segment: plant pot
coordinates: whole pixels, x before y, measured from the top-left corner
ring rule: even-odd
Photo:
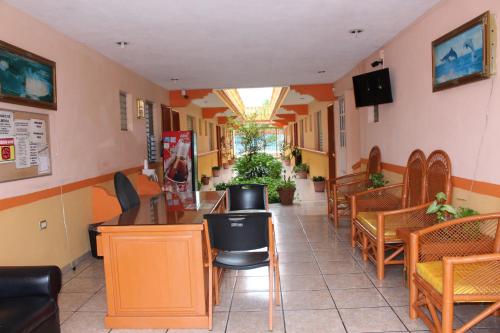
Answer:
[[[230,168],[229,167],[229,163],[228,162],[224,162],[223,164],[223,168],[226,169]]]
[[[201,183],[204,185],[209,185],[210,177],[202,177],[201,179]]]
[[[313,183],[315,192],[324,192],[325,190],[325,181],[314,181]]]
[[[297,178],[302,179],[307,179],[307,172],[305,171],[300,171],[296,173],[297,177]]]
[[[228,160],[228,164],[231,165],[235,164],[234,163],[234,161],[235,160],[232,159]]]
[[[220,169],[212,169],[212,176],[215,177],[219,177],[220,173]]]
[[[293,205],[293,202],[295,190],[294,188],[292,189],[282,189],[278,190],[278,192],[280,199],[280,203],[283,205]]]
[[[291,160],[289,159],[285,159],[284,162],[286,166],[290,166],[291,164]]]

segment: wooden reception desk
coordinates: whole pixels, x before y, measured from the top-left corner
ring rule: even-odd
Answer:
[[[188,192],[180,194],[168,193],[157,196],[142,198],[140,206],[126,212],[114,219],[101,225],[98,229],[102,234],[98,237],[98,251],[104,258],[104,264],[108,312],[105,318],[105,325],[109,328],[208,328],[208,297],[209,283],[206,249],[203,237],[203,214],[225,211],[225,192]]]

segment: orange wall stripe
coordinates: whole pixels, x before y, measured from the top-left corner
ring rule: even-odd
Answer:
[[[10,198],[0,199],[0,211],[11,208],[24,205],[65,193],[77,190],[85,187],[97,185],[97,184],[108,181],[113,179],[115,172],[107,174],[75,182],[56,187],[51,188]],[[141,166],[122,170],[122,172],[128,175],[140,171],[143,167]]]
[[[456,176],[451,177],[453,187],[456,187],[465,190],[480,194],[496,197],[500,197],[500,184],[498,184],[474,180]],[[382,168],[389,171],[395,172],[402,175],[404,174],[406,167],[394,164],[388,163],[382,163]],[[365,164],[367,163],[367,159],[361,158],[360,162]]]
[[[329,83],[325,84],[301,85],[291,85],[290,88],[303,95],[309,95],[315,98],[315,100],[324,102],[329,101],[334,101],[335,97],[333,91],[333,87],[334,87],[333,83]]]
[[[171,107],[184,107],[188,106],[190,102],[194,99],[199,99],[204,97],[211,93],[213,89],[199,89],[195,90],[186,90],[187,98],[181,95],[181,90],[177,90],[169,91],[169,103]]]
[[[202,115],[204,119],[208,119],[213,118],[216,114],[221,113],[223,113],[229,109],[226,107],[209,107],[207,108],[202,108]]]
[[[300,104],[298,105],[282,105],[282,108],[286,109],[284,110],[292,111],[300,115],[307,115],[308,113],[308,105],[306,104]]]
[[[228,118],[223,116],[224,117],[217,117],[217,123],[221,125],[223,125],[227,123],[228,122]]]

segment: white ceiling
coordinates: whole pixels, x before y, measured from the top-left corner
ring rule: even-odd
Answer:
[[[9,3],[71,37],[95,49],[110,58],[168,89],[221,88],[250,87],[332,82],[342,76],[360,61],[381,46],[435,4],[438,0],[255,0],[248,1],[228,0],[40,0],[5,0]],[[361,28],[366,31],[356,39],[348,33],[351,28]],[[123,50],[116,45],[116,41],[126,41],[131,44]],[[179,80],[175,85],[169,80],[176,76]],[[326,74],[318,74],[317,70],[326,70]]]

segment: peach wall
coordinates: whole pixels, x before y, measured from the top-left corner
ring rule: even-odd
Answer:
[[[119,90],[130,93],[133,101],[137,98],[143,98],[156,103],[156,125],[160,126],[159,103],[169,104],[167,91],[83,45],[72,40],[31,17],[0,1],[0,39],[57,62],[57,81],[58,111],[49,111],[10,104],[0,103],[0,109],[21,110],[50,114],[51,147],[53,175],[45,177],[0,184],[0,198],[14,196],[60,185],[139,165],[146,155],[145,121],[132,118],[132,130],[127,132],[120,131],[119,120]]]
[[[361,156],[366,157],[372,145],[377,144],[382,148],[382,161],[405,166],[409,152],[418,147],[428,153],[437,148],[446,150],[450,155],[453,165],[453,175],[466,178],[500,184],[498,141],[500,143],[500,87],[496,77],[435,93],[432,92],[431,53],[431,42],[435,39],[488,10],[496,14],[500,13],[500,1],[494,0],[471,1],[467,0],[446,0],[441,2],[383,47],[385,66],[390,68],[394,102],[380,106],[380,123],[368,123],[368,108],[359,108],[359,127],[352,123],[351,130],[359,131]],[[352,87],[351,76],[373,70],[369,64],[378,56],[378,51],[366,59],[335,83],[336,95],[349,91]]]

